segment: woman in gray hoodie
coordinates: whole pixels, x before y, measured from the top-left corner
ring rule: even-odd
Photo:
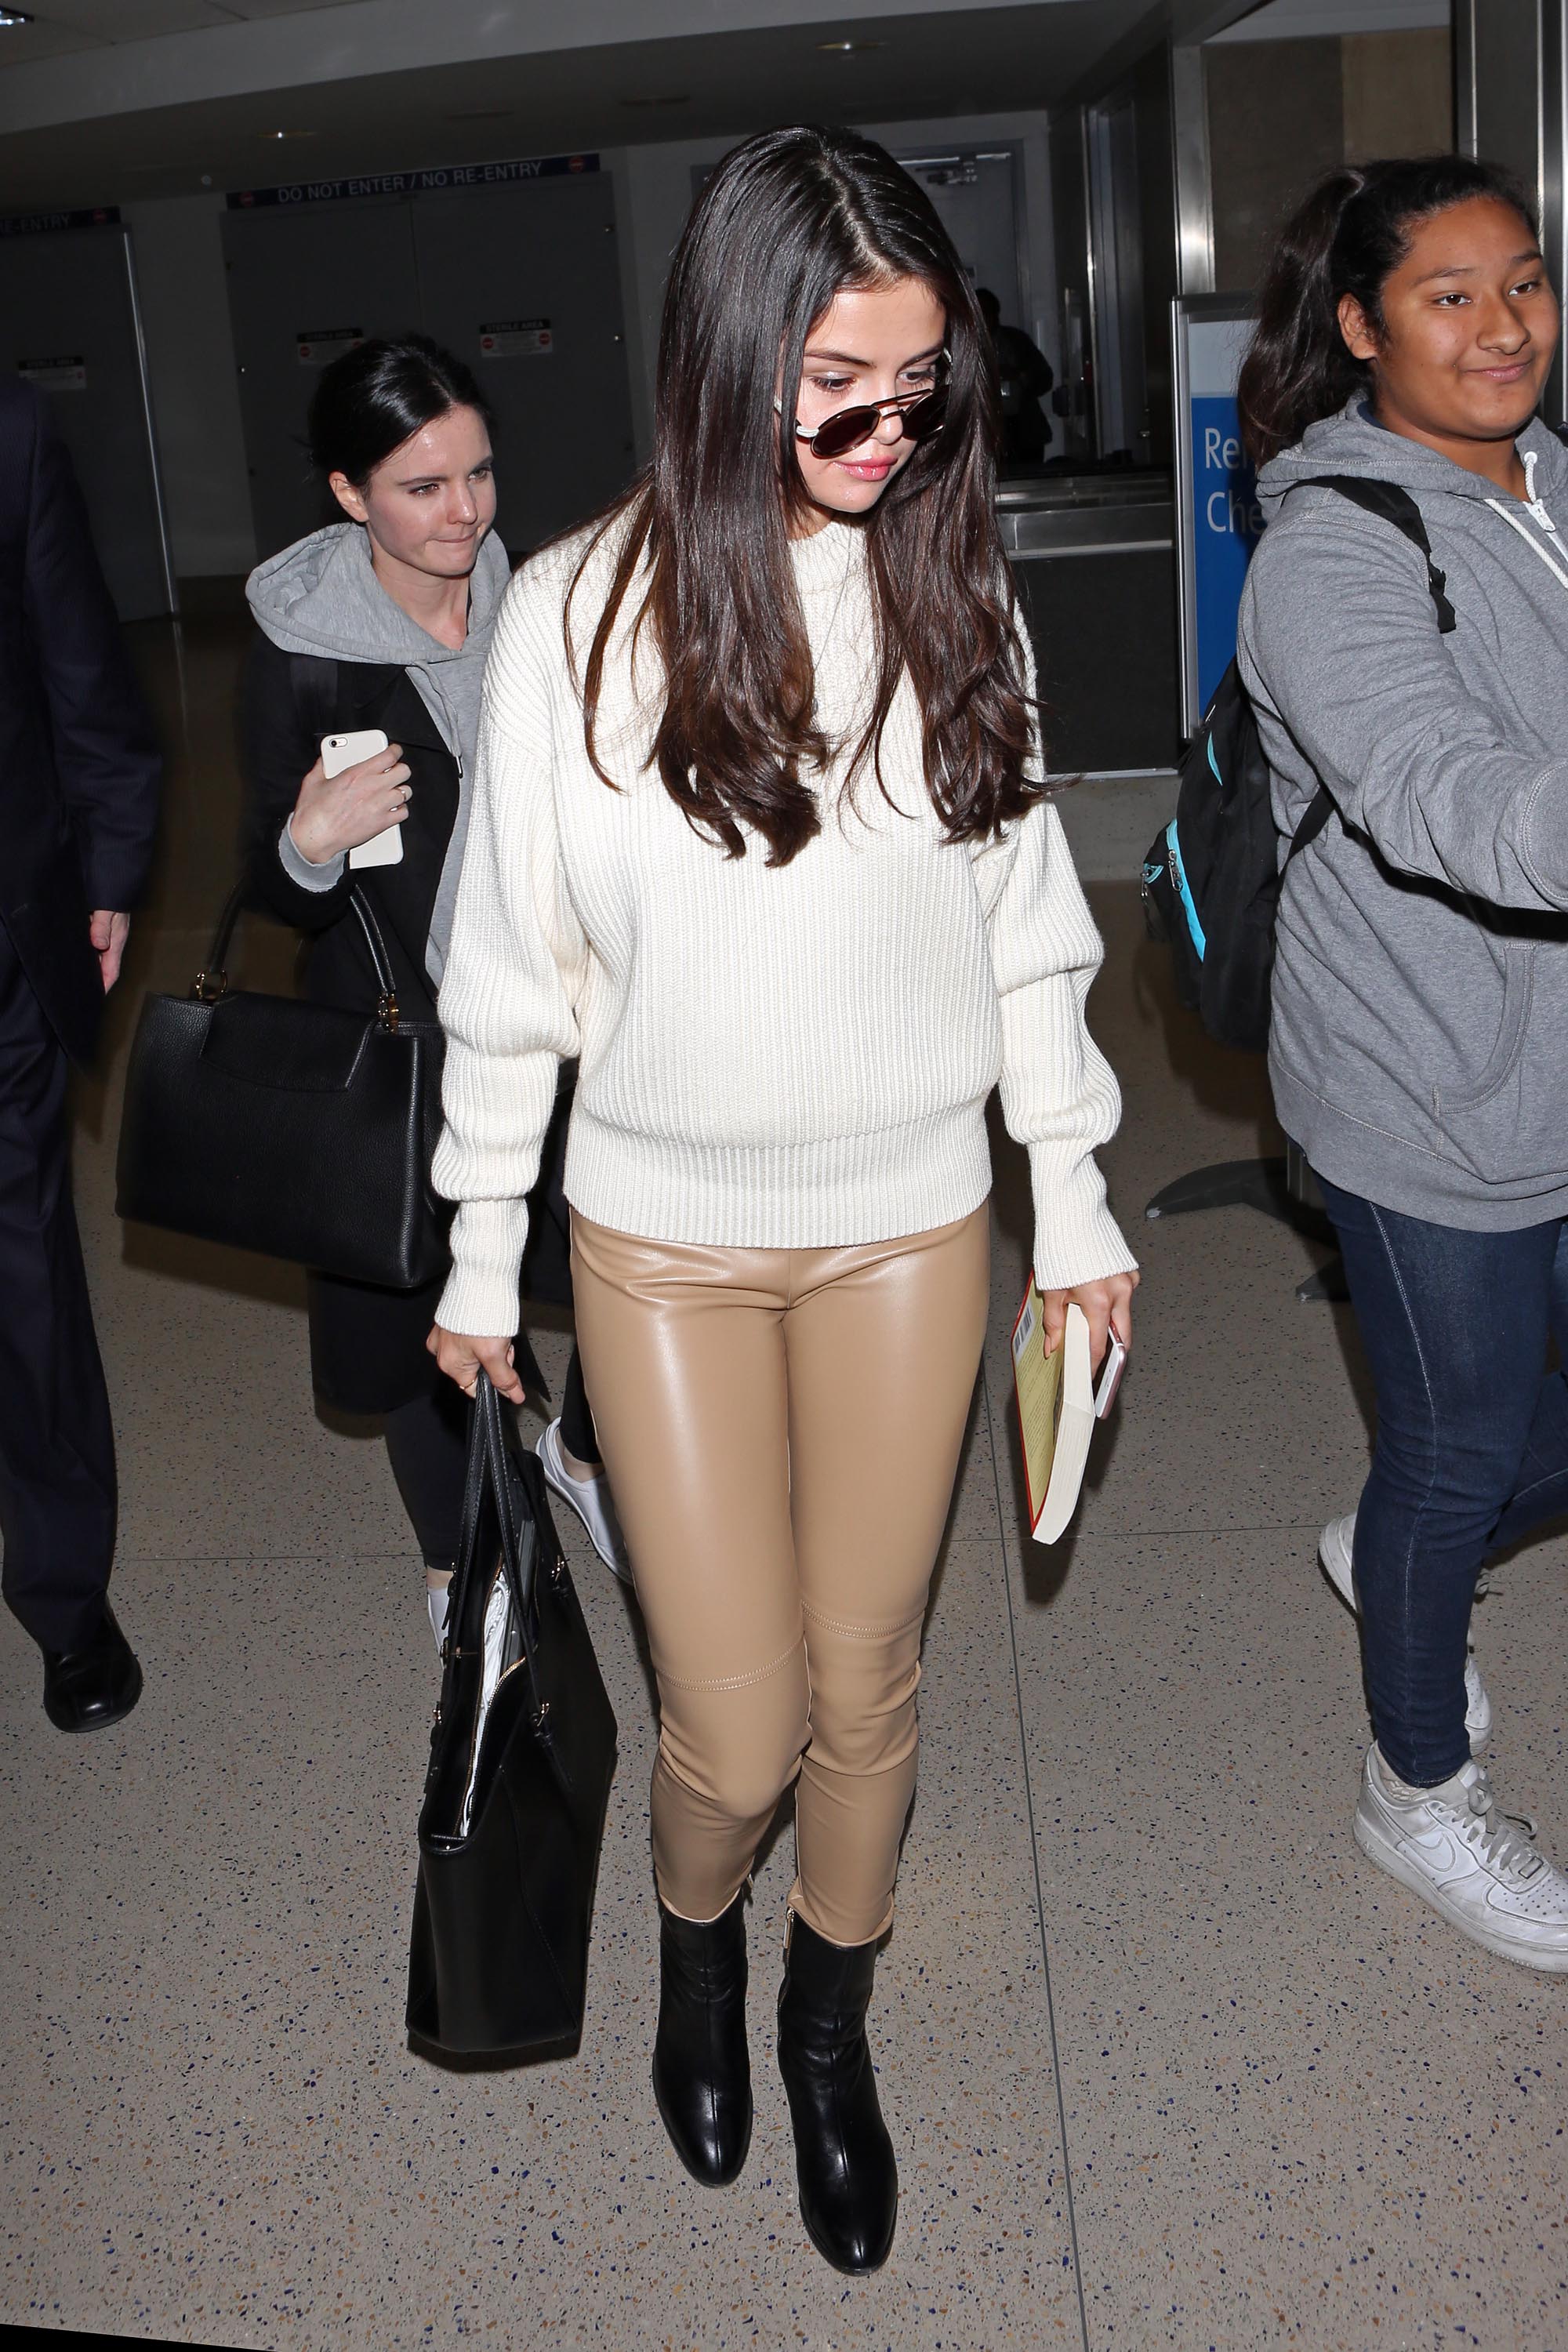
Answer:
[[[373,1012],[379,989],[349,897],[355,883],[369,897],[386,939],[405,1013],[433,1022],[460,867],[485,663],[510,565],[493,528],[496,502],[488,410],[469,369],[427,339],[416,334],[363,342],[325,369],[310,410],[311,457],[346,518],[281,551],[250,575],[247,593],[259,631],[247,665],[240,714],[247,879],[254,898],[310,938],[305,990],[316,1000]],[[444,1275],[416,1292],[397,1292],[312,1273],[309,1287],[312,1374],[317,1392],[342,1410],[384,1417],[391,1463],[426,1562],[429,1615],[439,1643],[458,1531],[466,1452],[466,1421],[426,1346]],[[624,1573],[625,1557],[574,1353],[561,1418],[549,1425],[538,1448],[551,1485],[582,1517],[605,1562]],[[557,1132],[547,1147],[535,1247],[523,1270],[525,1296],[569,1305],[571,1291]],[[328,780],[320,751],[324,735],[376,730],[387,747]],[[395,861],[351,868],[349,853],[391,829],[398,839]],[[537,1365],[520,1334],[519,1366],[529,1387],[543,1387]]]
[[[1491,1708],[1467,1650],[1471,1605],[1484,1559],[1568,1507],[1568,1383],[1546,1366],[1549,1336],[1568,1354],[1568,452],[1534,414],[1557,345],[1558,310],[1526,194],[1495,167],[1451,156],[1373,164],[1331,174],[1283,232],[1239,388],[1243,423],[1269,521],[1244,591],[1237,652],[1274,779],[1275,818],[1289,837],[1322,785],[1335,814],[1286,869],[1279,920],[1269,1066],[1280,1121],[1308,1153],[1338,1232],[1378,1403],[1373,1464],[1358,1510],[1323,1531],[1321,1564],[1360,1618],[1375,1739],[1365,1760],[1354,1832],[1367,1855],[1489,1950],[1541,1969],[1568,1970],[1568,1879],[1496,1804],[1484,1760]],[[1327,475],[1393,481],[1417,504],[1455,625],[1446,633],[1421,551],[1392,523],[1314,482]]]

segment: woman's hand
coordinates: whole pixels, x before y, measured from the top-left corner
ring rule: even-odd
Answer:
[[[470,1398],[475,1392],[478,1372],[483,1370],[500,1396],[520,1404],[525,1401],[525,1391],[514,1367],[514,1341],[507,1339],[454,1334],[437,1325],[432,1328],[426,1346],[436,1358],[441,1371],[452,1379]]]
[[[1077,1301],[1089,1324],[1091,1372],[1098,1370],[1107,1349],[1110,1325],[1114,1322],[1118,1336],[1130,1350],[1131,1343],[1131,1302],[1141,1277],[1135,1269],[1066,1289],[1042,1293],[1045,1346],[1047,1355],[1060,1344],[1064,1333],[1068,1302]]]
[[[405,819],[411,793],[409,766],[404,761],[400,745],[393,744],[328,780],[320,756],[303,781],[289,823],[295,846],[309,863],[324,865]]]

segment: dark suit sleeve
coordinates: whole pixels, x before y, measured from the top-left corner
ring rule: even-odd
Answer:
[[[308,932],[327,929],[347,911],[353,877],[346,865],[337,884],[323,892],[308,891],[290,879],[279,856],[279,838],[297,801],[301,782],[317,759],[321,744],[298,706],[289,658],[258,631],[247,660],[240,697],[239,759],[245,791],[241,848],[247,898],[286,922]]]
[[[89,907],[124,910],[135,905],[148,877],[155,836],[162,764],[148,713],[130,666],[119,621],[92,544],[83,501],[67,454],[40,407],[37,407],[25,568],[25,622],[49,717],[55,774],[79,844]]]

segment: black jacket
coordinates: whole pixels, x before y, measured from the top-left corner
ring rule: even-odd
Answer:
[[[240,764],[246,788],[241,854],[247,899],[308,935],[305,993],[318,1001],[374,1013],[379,989],[362,931],[348,901],[353,882],[363,887],[386,941],[404,1017],[429,1022],[437,1016],[424,958],[434,905],[458,803],[458,766],[405,669],[289,655],[258,631],[247,661],[240,702]],[[413,791],[399,864],[345,872],[329,891],[312,892],[291,881],[279,856],[279,838],[325,733],[373,729],[402,746]],[[314,1386],[325,1398],[349,1412],[384,1413],[411,1401],[440,1381],[424,1346],[446,1275],[415,1293],[393,1292],[317,1274],[310,1279],[310,1318]],[[560,1182],[571,1097],[563,1085],[535,1192],[521,1290],[532,1301],[571,1303],[567,1213]],[[518,1366],[528,1386],[542,1392],[546,1387],[527,1340],[519,1334]]]
[[[458,767],[416,686],[403,667],[299,657],[281,651],[258,630],[248,657],[241,696],[240,762],[246,788],[243,854],[249,898],[310,939],[304,987],[313,999],[370,1013],[378,992],[363,938],[348,903],[351,886],[357,881],[377,917],[390,952],[403,1011],[409,1019],[434,1020],[436,1008],[424,958],[437,887],[458,804]],[[324,734],[375,728],[402,747],[411,772],[412,798],[402,831],[403,858],[397,865],[345,871],[331,890],[312,893],[291,880],[279,858],[278,842]]]
[[[153,855],[162,766],[149,716],[129,665],[120,625],[93,548],[83,503],[67,457],[33,385],[0,376],[0,912],[30,983],[65,1049],[79,1062],[89,1058],[97,1040],[104,1001],[99,965],[88,937],[90,910],[132,908],[144,887]]]

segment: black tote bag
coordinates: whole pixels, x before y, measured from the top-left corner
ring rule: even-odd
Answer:
[[[149,994],[142,1005],[130,1055],[117,1163],[117,1212],[121,1217],[283,1258],[344,1278],[410,1291],[437,1277],[447,1264],[450,1209],[433,1193],[428,1171],[439,1129],[443,1038],[437,1024],[402,1021],[386,944],[367,900],[356,887],[349,900],[363,929],[380,993],[374,1016],[302,1000],[230,989],[224,967],[242,903],[238,889],[225,907],[206,964],[187,995]]]
[[[523,1449],[494,1389],[481,1371],[477,1384],[458,1563],[452,1583],[444,1673],[418,1827],[419,1862],[411,1944],[406,2025],[416,2041],[449,2055],[559,2053],[581,2038],[590,1921],[606,1802],[615,1763],[616,1727],[584,1621],[553,1528],[538,1460]]]

